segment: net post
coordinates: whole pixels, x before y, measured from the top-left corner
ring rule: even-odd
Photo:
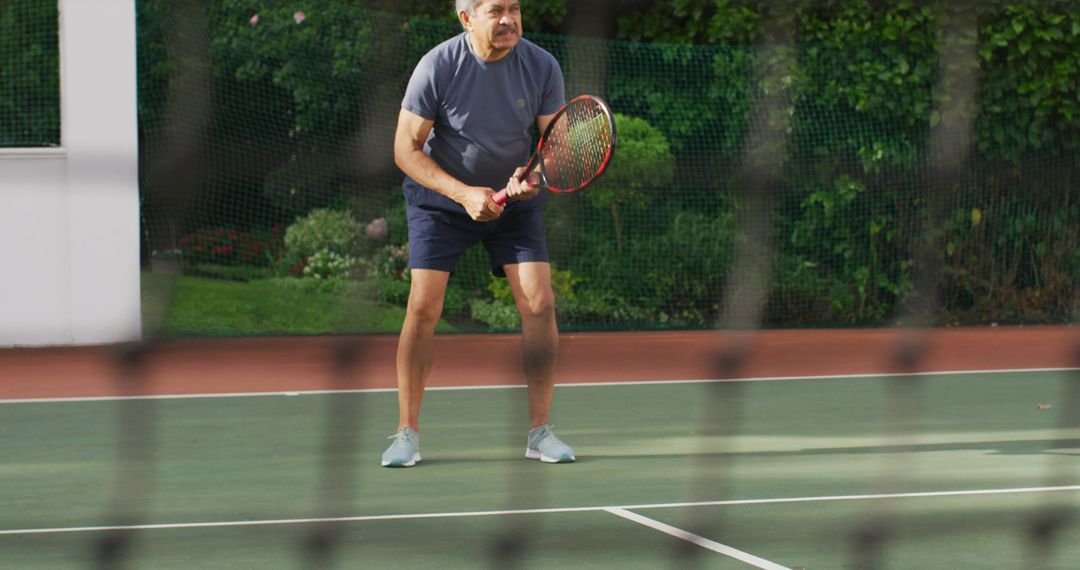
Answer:
[[[317,497],[313,517],[317,519],[332,519],[352,515],[358,490],[353,477],[358,473],[357,463],[362,435],[363,396],[349,392],[359,388],[358,366],[364,354],[365,344],[363,337],[340,339],[330,350],[328,388],[329,394],[325,395],[324,421],[320,457],[322,461]],[[302,540],[302,567],[316,569],[335,567],[335,551],[346,538],[342,523],[328,521],[315,524]]]
[[[950,197],[954,197],[965,180],[967,166],[973,151],[974,129],[973,110],[978,92],[978,55],[972,37],[978,30],[974,5],[966,0],[944,7],[939,16],[941,23],[940,45],[933,93],[934,111],[942,121],[930,131],[926,178],[924,230],[914,253],[914,294],[900,305],[896,320],[902,328],[890,355],[896,374],[887,382],[886,446],[895,451],[891,460],[883,461],[875,485],[877,493],[894,493],[906,490],[917,469],[912,451],[919,431],[919,418],[926,381],[921,372],[932,341],[931,328],[941,303],[938,286],[942,270],[942,229]],[[888,502],[875,501],[870,504],[852,532],[852,568],[877,569],[885,564],[885,550],[895,530],[895,517]]]
[[[760,102],[751,106],[748,131],[736,177],[739,208],[738,232],[742,237],[737,243],[731,272],[726,281],[721,312],[715,326],[722,334],[722,346],[718,347],[713,358],[714,378],[707,395],[702,443],[711,446],[697,453],[692,490],[696,501],[720,500],[728,495],[727,480],[736,456],[731,451],[731,442],[740,432],[744,385],[741,375],[755,342],[755,333],[761,328],[772,277],[773,235],[773,211],[788,154],[792,95],[783,78],[791,75],[796,66],[793,21],[782,7],[768,13],[754,56],[753,78],[749,85],[749,98]],[[708,537],[721,533],[725,523],[722,515],[709,516],[706,509],[695,509],[688,514],[686,526],[692,533]],[[678,566],[703,563],[700,548],[687,547],[685,542],[678,547]]]
[[[1064,371],[1057,408],[1057,425],[1055,437],[1049,443],[1045,460],[1045,486],[1051,487],[1075,484],[1080,471],[1074,455],[1050,451],[1076,447],[1080,433],[1080,333],[1074,333],[1070,348],[1073,364],[1073,369]],[[1076,510],[1065,505],[1051,493],[1045,493],[1038,511],[1028,523],[1025,566],[1033,568],[1048,568],[1053,566],[1052,559],[1055,548],[1066,534],[1065,529],[1078,523]],[[1080,305],[1080,291],[1076,299]]]
[[[149,380],[146,370],[147,364],[157,347],[155,342],[136,342],[118,345],[113,352],[114,375],[114,388],[118,398],[115,403],[116,413],[116,455],[112,499],[107,511],[105,526],[110,528],[96,540],[93,547],[95,566],[103,570],[124,568],[126,559],[130,556],[134,538],[132,532],[122,527],[138,524],[143,520],[145,507],[152,493],[153,454],[157,426],[155,401],[150,397]]]

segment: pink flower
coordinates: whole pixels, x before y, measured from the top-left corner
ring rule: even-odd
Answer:
[[[296,24],[300,24],[306,20],[306,15],[303,11],[298,11],[293,14],[293,18]]]
[[[259,20],[259,16],[260,15],[256,14],[249,19],[249,23],[251,26],[255,26],[258,24]]]
[[[380,217],[374,220],[367,225],[365,229],[366,238],[373,240],[380,240],[385,238],[388,232],[388,224],[385,218]]]

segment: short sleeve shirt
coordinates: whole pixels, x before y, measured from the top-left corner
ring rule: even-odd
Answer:
[[[411,77],[402,102],[403,108],[428,120],[434,120],[434,126],[423,150],[446,172],[467,184],[502,189],[516,168],[526,164],[532,151],[532,133],[537,117],[555,114],[565,101],[564,79],[558,62],[551,54],[522,37],[513,50],[497,61],[487,62],[473,54],[469,34],[465,32],[436,46],[421,59]],[[456,202],[406,177],[403,188],[410,203],[454,211],[465,211]],[[547,196],[543,193],[535,199],[514,203],[516,207],[539,207]]]

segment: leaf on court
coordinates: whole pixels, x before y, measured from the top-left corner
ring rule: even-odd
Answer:
[[[1037,403],[1036,405],[1036,409],[1040,411],[1045,411],[1050,409],[1054,406],[1053,405],[1048,403]]]

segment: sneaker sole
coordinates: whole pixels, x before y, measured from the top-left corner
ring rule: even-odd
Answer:
[[[382,461],[381,464],[384,467],[411,467],[421,461],[421,455],[417,451],[409,461],[402,463],[396,463],[388,461]]]
[[[576,461],[574,456],[567,458],[555,458],[549,457],[536,450],[528,449],[526,451],[525,457],[529,459],[538,459],[542,462],[549,463],[572,463]]]

